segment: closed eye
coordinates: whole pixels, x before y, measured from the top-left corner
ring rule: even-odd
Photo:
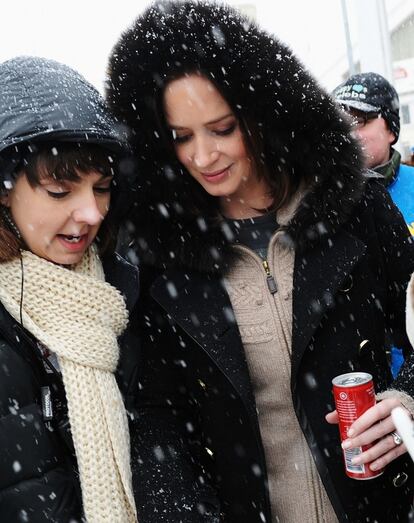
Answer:
[[[105,194],[110,192],[112,188],[112,185],[108,185],[110,186],[100,187],[94,187],[94,191],[99,194]]]
[[[221,130],[217,130],[213,131],[215,135],[224,136],[232,134],[235,131],[237,124],[235,123],[225,129]]]
[[[235,130],[238,124],[236,122],[224,129],[219,129],[213,130],[209,131],[213,134],[219,136],[227,136],[232,134]],[[172,130],[172,134],[174,143],[179,144],[181,144],[187,142],[191,139],[191,134],[188,134],[180,135],[174,130]]]
[[[177,144],[184,143],[190,139],[191,135],[178,135],[176,131],[174,130],[172,130],[172,136],[174,143],[179,143]]]
[[[71,192],[71,190],[65,190],[53,191],[46,189],[47,194],[52,198],[55,199],[62,199],[69,195]],[[93,189],[95,193],[99,195],[102,194],[106,194],[110,192],[111,192],[112,186],[112,181],[109,185],[94,187]]]
[[[47,189],[47,194],[51,197],[55,199],[61,199],[65,197],[69,194],[70,191],[63,191],[55,192],[48,190]]]

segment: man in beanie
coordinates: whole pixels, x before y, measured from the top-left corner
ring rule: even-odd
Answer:
[[[354,121],[354,134],[360,141],[365,157],[366,167],[375,171],[383,177],[392,198],[402,214],[412,235],[414,235],[414,168],[410,166],[401,164],[401,157],[398,151],[392,147],[398,140],[400,130],[399,101],[398,95],[394,87],[383,77],[376,73],[370,72],[351,76],[348,80],[337,87],[333,93],[334,97],[352,117]]]
[[[352,117],[354,125],[354,134],[360,141],[365,157],[366,166],[381,175],[394,202],[402,214],[412,235],[414,235],[414,167],[401,164],[401,154],[391,146],[397,142],[400,130],[399,101],[398,95],[394,87],[383,77],[376,73],[370,72],[352,76],[334,90],[333,94],[335,98]],[[391,350],[391,370],[395,377],[403,361],[402,351],[394,346]]]

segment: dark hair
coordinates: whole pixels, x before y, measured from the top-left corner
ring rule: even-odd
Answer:
[[[250,114],[245,114],[240,106],[229,98],[224,88],[208,73],[199,69],[190,69],[184,71],[182,70],[169,75],[163,80],[163,88],[159,90],[155,102],[156,119],[162,137],[167,141],[169,154],[175,154],[173,144],[172,135],[169,131],[165,116],[164,103],[164,95],[166,87],[172,82],[191,75],[198,75],[210,81],[228,104],[238,120],[246,148],[254,164],[259,179],[264,179],[269,189],[273,201],[272,210],[276,210],[282,207],[288,202],[299,186],[300,178],[293,173],[289,173],[280,160],[273,157],[274,149],[265,135],[266,131]],[[216,198],[209,195],[202,189],[201,193],[205,198],[210,199],[217,209],[219,204]],[[185,168],[180,164],[182,170],[188,174]]]
[[[32,187],[38,186],[43,178],[52,177],[58,181],[80,181],[79,172],[84,174],[94,170],[105,176],[115,176],[113,154],[101,146],[82,142],[76,143],[54,142],[41,142],[28,145],[28,153],[16,168],[14,178],[24,175]],[[20,251],[26,248],[24,242],[15,232],[5,217],[4,213],[0,213],[0,263],[10,261],[20,255]],[[115,249],[117,226],[111,212],[112,204],[109,211],[101,225],[96,240],[100,255]],[[115,196],[111,190],[111,198]]]

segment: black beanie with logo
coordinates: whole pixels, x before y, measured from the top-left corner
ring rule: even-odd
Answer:
[[[399,104],[399,98],[396,90],[384,77],[376,73],[370,72],[352,75],[348,80],[338,86],[333,92],[333,96],[337,102],[344,106],[363,112],[379,112],[387,123],[389,128],[395,137],[394,143],[398,140],[400,129]]]

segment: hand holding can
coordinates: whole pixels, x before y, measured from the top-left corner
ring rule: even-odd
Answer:
[[[352,424],[366,411],[376,403],[375,396],[375,392],[372,377],[370,374],[362,372],[353,372],[338,376],[332,380],[336,409],[338,414],[341,442],[348,438],[348,432]],[[376,478],[383,473],[383,469],[372,471],[368,465],[364,464],[353,464],[352,459],[372,447],[374,445],[370,444],[353,448],[343,449],[346,474],[351,478],[363,480]]]

